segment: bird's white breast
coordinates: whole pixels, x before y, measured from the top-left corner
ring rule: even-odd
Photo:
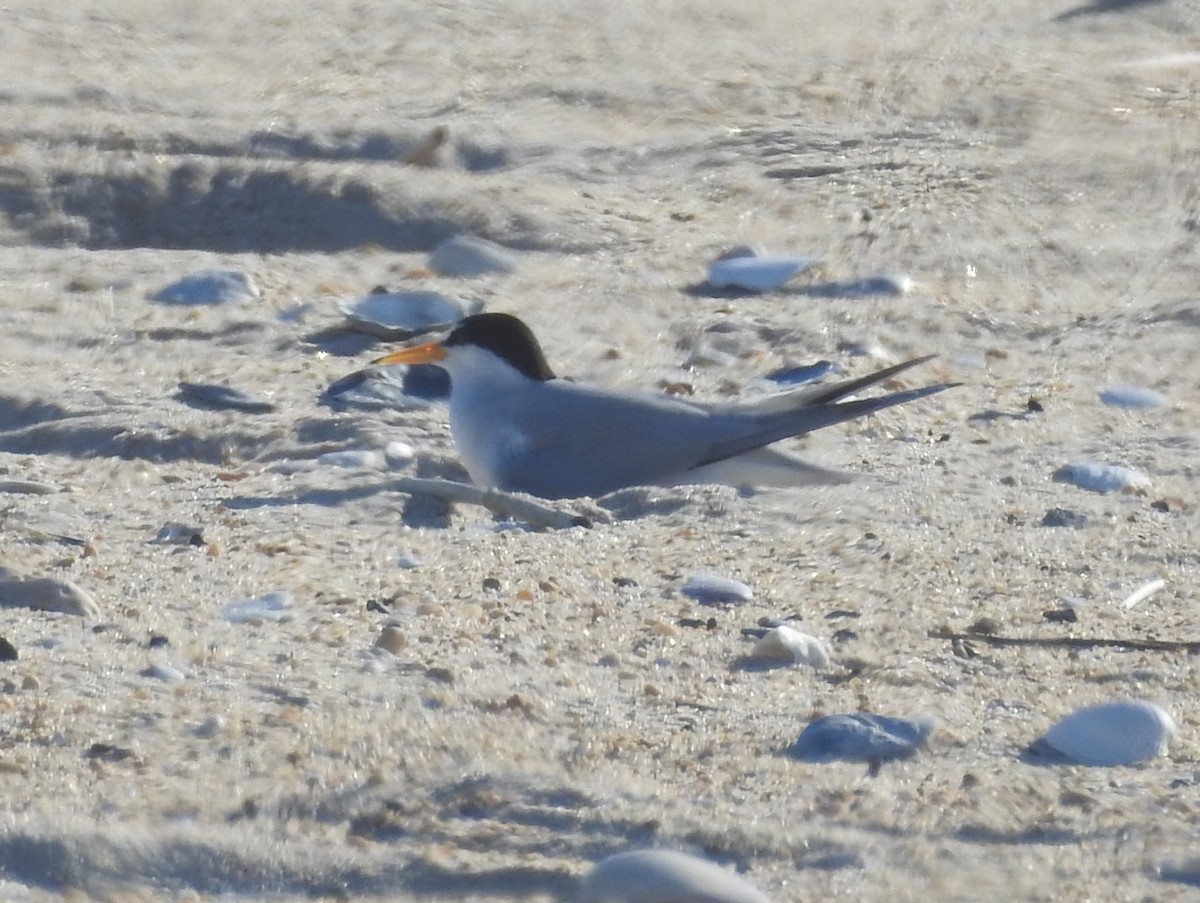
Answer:
[[[487,488],[504,487],[505,464],[521,457],[530,447],[530,439],[519,425],[518,409],[528,402],[529,393],[536,391],[538,384],[526,378],[488,352],[472,347],[454,348],[453,359],[446,362],[451,377],[450,416],[451,430],[459,455],[474,484]]]

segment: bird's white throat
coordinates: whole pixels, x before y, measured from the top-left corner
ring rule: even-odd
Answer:
[[[499,474],[506,460],[521,453],[529,444],[528,438],[516,424],[520,419],[515,410],[537,382],[528,378],[490,351],[471,345],[451,347],[443,364],[450,376],[450,424],[454,440],[464,465],[475,484],[489,488],[501,485]]]

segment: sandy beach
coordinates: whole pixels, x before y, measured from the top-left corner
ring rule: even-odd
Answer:
[[[1188,3],[879,2],[453,3],[134,3],[8,4],[0,19],[0,562],[11,580],[68,581],[95,606],[74,615],[6,596],[0,632],[17,657],[0,663],[0,900],[23,901],[576,900],[577,881],[607,855],[646,847],[683,850],[736,870],[774,901],[1126,901],[1195,899],[1200,882],[1200,667],[1200,466],[1200,10]],[[576,503],[590,525],[551,530],[399,491],[405,476],[463,479],[442,402],[370,408],[323,404],[325,390],[394,346],[346,330],[340,304],[380,287],[435,291],[528,321],[560,375],[604,385],[732,401],[774,391],[765,374],[826,359],[852,377],[913,356],[937,354],[892,387],[961,382],[942,394],[781,444],[816,464],[859,474],[845,486],[744,491],[729,487],[639,488]],[[1132,697],[1162,706],[1178,726],[1164,757],[1116,768],[1031,762],[1022,752],[1059,719],[1089,704]],[[885,764],[798,761],[786,751],[815,716],[856,711],[937,721],[917,755]],[[710,261],[743,243],[821,263],[765,294],[712,291],[704,282]],[[463,280],[430,272],[429,251],[464,233],[502,244],[517,262],[512,273]],[[830,667],[740,667],[764,626],[783,620],[828,644]],[[150,300],[175,280],[212,267],[243,272],[259,288],[256,299],[198,306]],[[197,409],[179,398],[180,382],[228,385],[271,403],[264,413]],[[1135,468],[1147,485],[1105,494],[1062,479],[1078,461]],[[705,572],[747,583],[749,602],[705,606],[681,591],[687,577]],[[1137,409],[1102,403],[1101,392],[1122,385],[1159,392],[1163,405]],[[903,293],[858,290],[881,273],[912,279]],[[389,443],[411,446],[413,462],[388,465]],[[335,452],[364,452],[365,467],[333,466]],[[1121,601],[1155,578],[1163,588],[1129,607]]]

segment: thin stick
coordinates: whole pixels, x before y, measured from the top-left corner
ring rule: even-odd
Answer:
[[[970,642],[982,642],[995,646],[1027,646],[1055,648],[1121,648],[1151,651],[1183,651],[1194,654],[1200,651],[1200,641],[1177,641],[1137,639],[1073,637],[1009,637],[986,634],[958,633],[942,628],[928,633],[931,638]]]
[[[592,506],[587,506],[582,510],[578,507],[555,507],[523,495],[518,495],[493,489],[482,489],[468,484],[444,480],[417,478],[398,478],[390,487],[414,495],[428,496],[450,503],[465,503],[485,507],[499,514],[527,522],[534,526],[549,529],[563,529],[582,526],[588,527],[597,522],[607,523],[612,519],[607,512]]]

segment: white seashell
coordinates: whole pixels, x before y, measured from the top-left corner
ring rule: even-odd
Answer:
[[[384,456],[377,451],[363,449],[330,452],[320,455],[316,460],[323,465],[351,469],[357,468],[368,469],[381,469],[384,465]]]
[[[1143,473],[1129,467],[1093,462],[1079,462],[1064,466],[1054,473],[1054,479],[1059,482],[1067,482],[1088,490],[1102,493],[1121,492],[1129,492],[1147,489],[1150,485],[1150,478]]]
[[[185,679],[185,674],[180,670],[171,665],[164,663],[153,663],[144,672],[145,676],[165,681],[178,681]]]
[[[100,607],[90,593],[70,580],[24,577],[6,567],[0,567],[0,607],[24,607],[37,610],[58,612],[80,616],[89,620],[98,620],[101,616]]]
[[[681,852],[666,850],[643,850],[612,855],[598,863],[582,881],[579,893],[580,903],[768,903],[768,898],[756,887],[736,874],[709,861]]]
[[[151,300],[162,303],[188,305],[207,305],[256,300],[261,296],[257,286],[247,274],[234,270],[210,269],[197,272],[166,286],[152,296]]]
[[[410,444],[397,440],[387,443],[382,454],[389,469],[401,469],[410,464],[415,456],[415,449]]]
[[[753,591],[748,585],[736,580],[709,573],[702,573],[688,577],[681,589],[684,594],[704,604],[714,604],[740,602],[746,602],[753,598]]]
[[[751,660],[783,662],[807,665],[819,670],[827,668],[830,663],[830,652],[826,645],[819,639],[786,625],[781,625],[770,630],[757,641],[750,655]]]
[[[1034,747],[1045,745],[1072,762],[1083,765],[1100,766],[1131,765],[1165,755],[1168,742],[1175,729],[1175,724],[1168,713],[1156,705],[1138,700],[1123,700],[1099,704],[1078,710],[1056,723]]]
[[[1165,581],[1161,578],[1155,578],[1142,585],[1126,596],[1122,602],[1123,607],[1127,609],[1134,607],[1160,590],[1165,586]]]
[[[355,300],[339,302],[339,306],[351,327],[357,331],[389,341],[396,341],[455,324],[467,314],[461,303],[439,293],[430,291],[412,291],[408,292],[378,292]]]
[[[491,273],[511,273],[515,268],[515,258],[509,250],[496,243],[470,235],[460,235],[442,242],[430,253],[429,268],[442,276],[471,278]]]
[[[1137,409],[1144,409],[1162,407],[1168,403],[1166,397],[1157,391],[1148,388],[1132,386],[1114,386],[1100,393],[1100,399],[1104,404],[1112,406]]]
[[[222,616],[231,623],[256,623],[264,621],[279,621],[290,620],[293,615],[290,606],[290,594],[285,591],[277,591],[265,595],[227,604],[222,610]]]
[[[0,493],[39,495],[46,495],[61,492],[60,488],[55,485],[34,480],[14,479],[16,480],[0,480]]]
[[[765,292],[777,288],[818,261],[816,257],[768,256],[723,256],[709,266],[708,283],[714,288],[734,287],[759,292]]]

